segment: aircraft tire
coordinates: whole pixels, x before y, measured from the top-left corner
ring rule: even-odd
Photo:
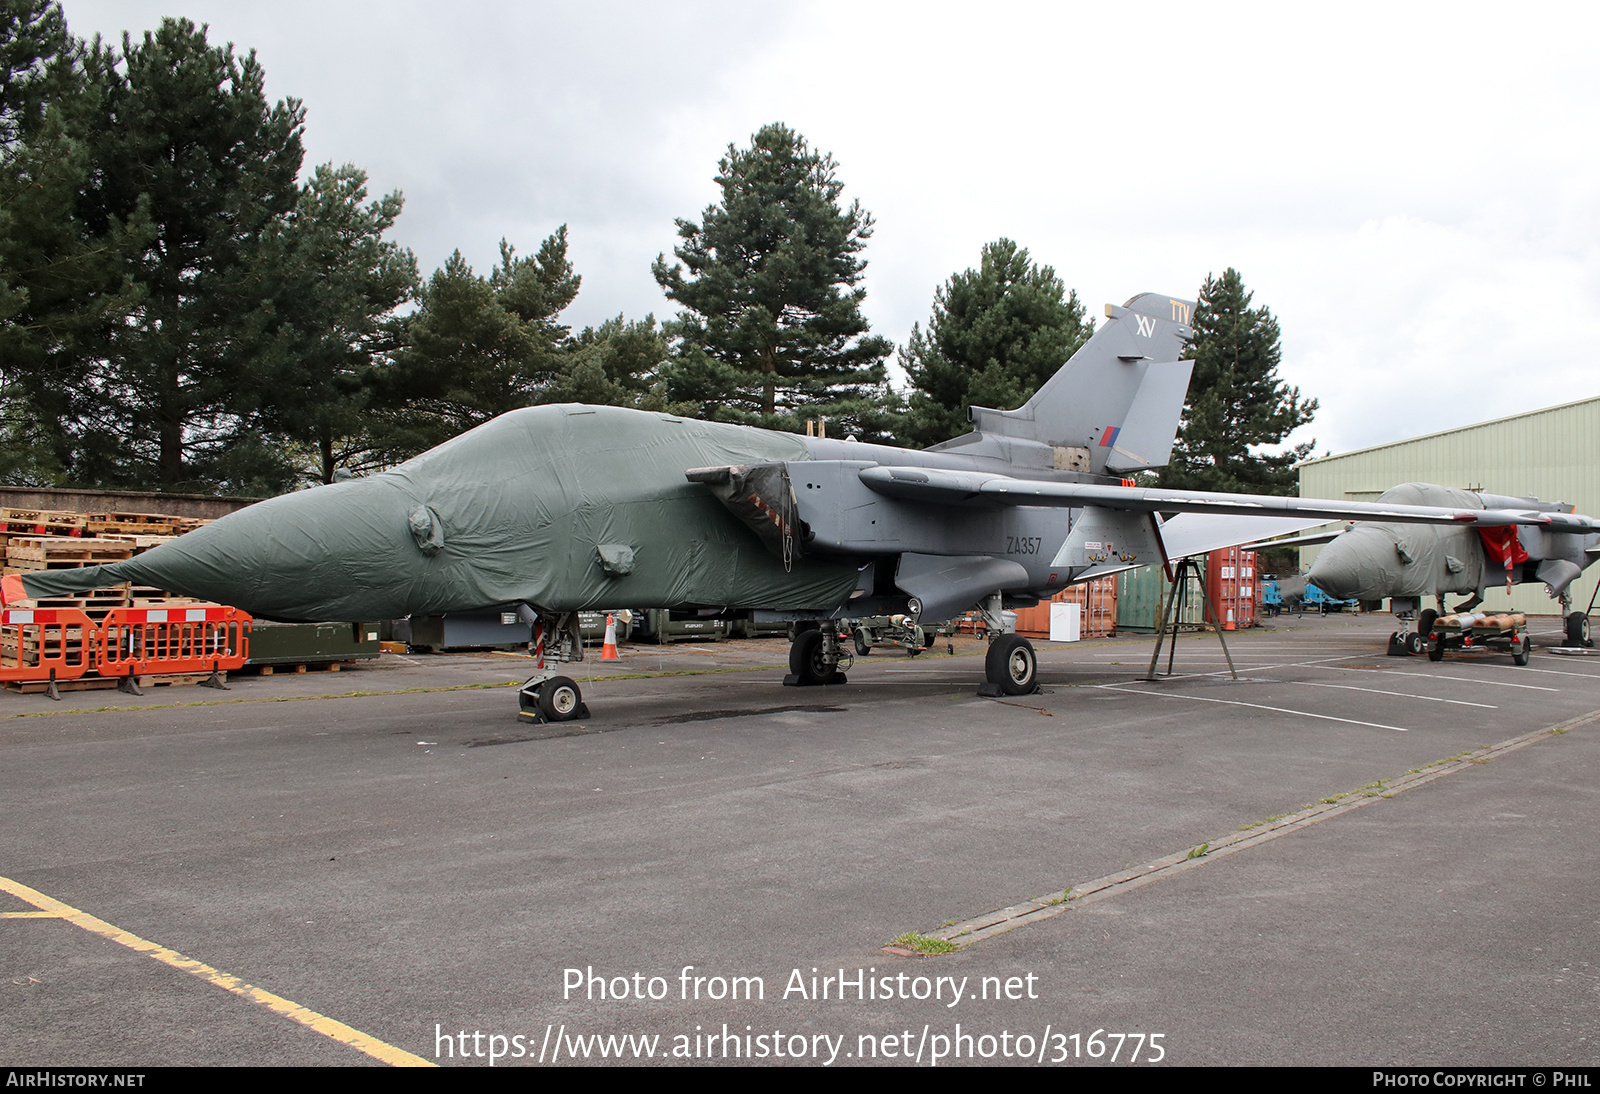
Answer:
[[[1565,618],[1565,629],[1566,645],[1570,647],[1586,647],[1591,646],[1589,618],[1586,613],[1574,611]]]
[[[797,634],[790,652],[790,671],[805,685],[819,685],[827,682],[835,668],[824,660],[824,635],[820,629],[812,628]]]
[[[990,645],[986,658],[986,674],[988,681],[1006,695],[1029,695],[1037,689],[1037,655],[1030,642],[1018,635],[1008,634],[996,638]]]
[[[1405,651],[1411,654],[1421,654],[1426,648],[1427,640],[1425,636],[1418,631],[1405,636]]]
[[[1525,666],[1529,664],[1531,651],[1531,640],[1527,635],[1523,635],[1512,648],[1512,656],[1514,664],[1518,666]]]
[[[540,712],[547,722],[563,722],[577,717],[583,705],[579,688],[569,677],[557,676],[544,682],[540,689],[538,701]]]

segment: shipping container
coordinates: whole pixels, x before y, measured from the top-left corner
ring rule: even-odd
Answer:
[[[1236,547],[1232,547],[1209,552],[1206,564],[1206,583],[1225,630],[1255,626],[1257,621],[1256,553]],[[1216,622],[1209,604],[1204,615],[1207,622]]]
[[[1079,609],[1078,637],[1084,639],[1104,637],[1116,634],[1118,619],[1118,577],[1113,575],[1069,587],[1053,597],[1032,608],[1023,608],[1016,611],[1016,633],[1031,639],[1051,639],[1052,605],[1078,605]]]
[[[1118,590],[1116,627],[1119,632],[1154,633],[1159,629],[1161,613],[1170,587],[1161,566],[1145,566],[1117,574]],[[1178,622],[1192,626],[1200,626],[1204,618],[1203,602],[1198,585],[1192,580],[1188,583],[1186,596],[1179,607]]]

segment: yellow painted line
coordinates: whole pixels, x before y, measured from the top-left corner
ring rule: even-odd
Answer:
[[[344,1024],[179,953],[153,943],[8,878],[0,877],[0,889],[40,909],[40,913],[0,913],[4,918],[62,918],[84,929],[154,958],[176,969],[182,970],[245,998],[332,1039],[343,1043],[392,1066],[438,1066],[432,1062],[395,1047]]]

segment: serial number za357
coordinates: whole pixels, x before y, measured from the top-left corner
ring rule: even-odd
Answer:
[[[1007,543],[1006,553],[1018,555],[1035,555],[1041,553],[1043,541],[1041,537],[1019,537],[1007,535],[1006,539]]]

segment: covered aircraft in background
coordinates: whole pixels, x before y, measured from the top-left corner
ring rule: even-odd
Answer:
[[[1600,522],[1574,514],[1569,505],[1467,491],[1442,486],[1412,483],[1395,487],[1380,495],[1379,503],[1518,511],[1543,517],[1516,525],[1439,527],[1365,520],[1329,537],[1302,537],[1297,543],[1328,542],[1306,574],[1308,580],[1332,596],[1370,601],[1391,599],[1391,609],[1403,619],[1418,618],[1416,632],[1394,638],[1390,646],[1421,653],[1436,618],[1445,611],[1444,598],[1448,593],[1470,596],[1456,611],[1472,611],[1490,586],[1540,582],[1560,601],[1567,645],[1590,645],[1588,612],[1572,610],[1570,586],[1600,555]],[[1422,602],[1432,599],[1435,607],[1422,609]]]
[[[1145,293],[1116,308],[1084,346],[1019,410],[971,409],[976,431],[921,452],[601,406],[545,405],[507,413],[392,470],[258,503],[124,562],[3,578],[2,598],[57,596],[130,581],[230,604],[270,620],[365,621],[520,604],[540,652],[557,662],[583,660],[578,611],[625,605],[742,613],[796,624],[787,684],[842,683],[849,656],[846,621],[898,613],[933,623],[976,608],[990,621],[986,692],[1018,695],[1034,690],[1038,660],[1027,639],[1002,633],[1001,609],[1033,604],[1071,584],[1231,543],[1239,516],[1298,526],[1350,518],[1474,528],[1586,520],[1557,514],[1465,504],[1361,503],[1146,489],[1123,477],[1167,464],[1193,367],[1181,354],[1191,335],[1189,302]],[[583,715],[581,696],[572,679],[542,671],[522,691],[548,721]],[[1182,528],[1161,525],[1160,512],[1191,515]]]

